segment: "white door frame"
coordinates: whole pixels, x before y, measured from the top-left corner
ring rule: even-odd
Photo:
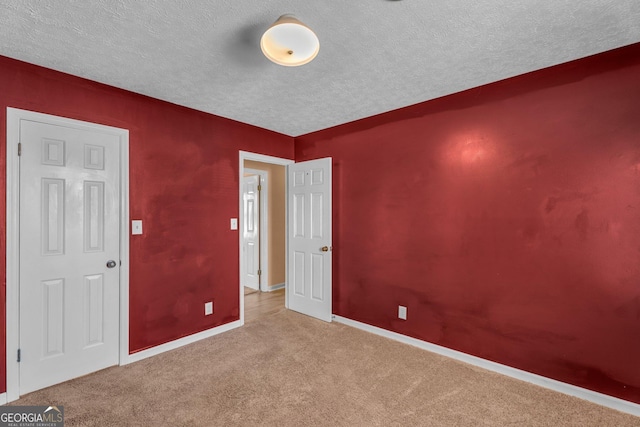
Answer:
[[[244,176],[245,170],[244,164],[245,160],[255,161],[265,163],[286,166],[295,163],[294,160],[282,158],[244,151],[239,151],[239,212],[239,231],[238,235],[239,241],[239,251],[242,247],[244,223],[243,202],[243,189],[242,180]],[[244,270],[244,260],[240,253],[238,253],[240,267],[239,270],[239,290],[240,312],[240,323],[244,326],[244,291],[242,283],[242,277]],[[287,202],[285,197],[285,211],[288,212],[287,206]],[[285,290],[287,286],[287,280],[285,276]],[[262,290],[262,282],[260,286]]]
[[[245,168],[243,172],[253,174],[259,176],[259,184],[262,188],[259,192],[259,201],[258,205],[259,209],[259,258],[261,274],[259,280],[259,290],[263,292],[268,291],[268,282],[269,258],[268,243],[269,239],[268,224],[268,187],[269,189],[268,171],[259,169]],[[242,218],[244,221],[244,208],[242,211]]]
[[[120,147],[120,254],[121,265],[119,271],[120,295],[119,361],[120,365],[126,364],[129,356],[129,130],[123,129],[7,107],[6,172],[6,342],[7,402],[19,399],[19,364],[16,357],[19,343],[19,184],[19,161],[17,149],[20,138],[20,120],[29,120],[86,130],[113,134],[119,137]]]

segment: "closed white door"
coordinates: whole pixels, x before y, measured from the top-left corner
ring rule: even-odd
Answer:
[[[287,290],[288,308],[325,321],[331,321],[332,311],[332,275],[331,182],[331,157],[298,163],[288,166],[288,207],[289,211],[288,230],[288,261]]]
[[[22,150],[20,161],[20,221],[19,290],[20,306],[19,343],[21,359],[19,372],[20,395],[117,364],[119,349],[119,215],[120,203],[119,160],[119,137],[111,134],[85,130],[33,121],[20,120],[20,139]]]
[[[260,283],[260,248],[259,239],[260,235],[259,204],[259,193],[260,175],[251,175],[243,178],[243,185],[244,189],[243,194],[244,226],[242,252],[242,256],[244,256],[244,263],[243,286],[258,290]]]

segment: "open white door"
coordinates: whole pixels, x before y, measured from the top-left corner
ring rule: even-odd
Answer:
[[[260,235],[259,204],[259,187],[260,175],[243,176],[243,195],[244,219],[242,253],[244,260],[243,285],[252,289],[259,290],[260,282],[260,244],[259,239]]]
[[[287,292],[288,308],[325,321],[331,321],[332,313],[332,232],[331,223],[332,203],[331,174],[332,158],[325,158],[297,163],[288,166],[287,194],[288,198],[288,253]]]

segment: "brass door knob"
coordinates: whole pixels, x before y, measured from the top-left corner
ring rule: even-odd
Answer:
[[[323,246],[321,249],[322,252],[327,252],[331,249],[327,246]]]

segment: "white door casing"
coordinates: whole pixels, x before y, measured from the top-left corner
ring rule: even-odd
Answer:
[[[298,163],[288,166],[287,190],[288,206],[287,294],[288,308],[325,321],[332,321],[332,227],[331,223],[332,203],[331,196],[332,168],[331,157]]]
[[[244,263],[243,285],[252,289],[259,290],[261,282],[260,279],[261,269],[260,238],[260,192],[259,188],[260,182],[260,175],[252,175],[243,177],[243,190],[244,219],[242,252],[241,256],[244,256]]]
[[[7,398],[10,402],[25,393],[120,363],[128,353],[128,154],[128,134],[125,130],[9,108],[7,112],[7,154],[17,157],[8,157],[7,166],[7,324]],[[21,156],[8,146],[18,140],[21,144]],[[19,347],[21,361],[17,363],[16,354]],[[114,260],[112,268],[107,267],[107,260]]]

